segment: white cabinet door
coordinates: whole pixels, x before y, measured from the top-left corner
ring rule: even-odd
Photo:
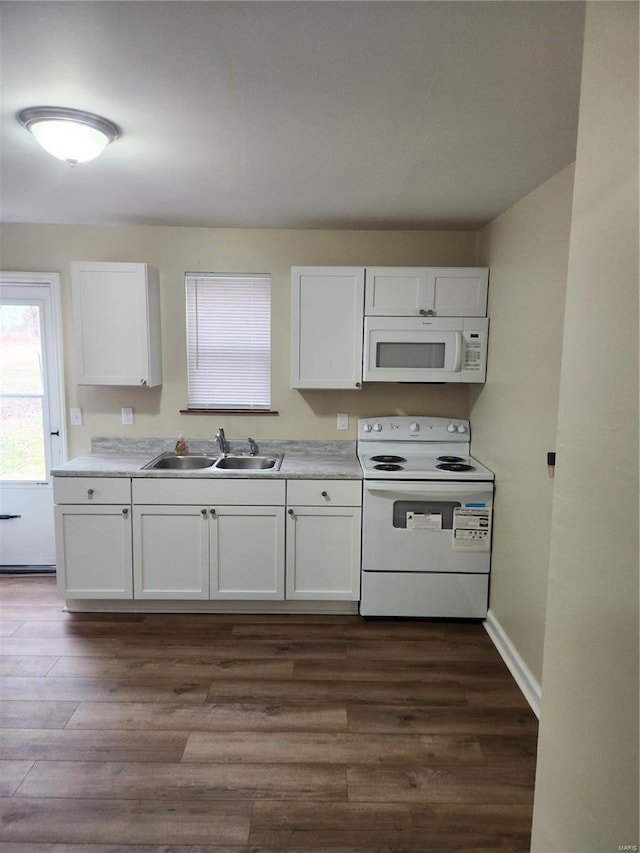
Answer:
[[[259,599],[284,600],[284,507],[258,506],[220,506],[210,511],[210,549],[211,559],[210,582],[210,598],[215,599]]]
[[[288,508],[287,523],[287,599],[358,600],[360,587],[361,522],[361,509],[357,507],[341,507],[295,506]]]
[[[292,272],[292,359],[291,388],[328,389],[356,389],[361,387],[362,365],[364,286],[364,268],[352,267],[293,267]]]
[[[426,313],[429,304],[426,268],[376,268],[366,268],[365,311],[366,316],[414,316]]]
[[[78,371],[77,384],[135,386],[156,386],[162,383],[160,332],[160,303],[158,271],[144,263],[116,263],[72,262],[71,267],[73,318]]]
[[[90,599],[131,599],[133,595],[132,566],[132,531],[130,506],[117,505],[57,505],[55,509],[57,580],[59,594],[65,598]]]
[[[134,598],[139,599],[209,599],[209,517],[207,509],[193,506],[134,505],[133,515],[134,558]]]
[[[410,268],[366,267],[365,316],[423,316],[454,317],[485,317],[487,309],[488,269],[479,267],[442,267]]]
[[[488,274],[488,268],[469,268],[444,267],[444,268],[427,268],[427,278],[428,292],[432,301],[431,307],[435,316],[443,317],[485,317],[487,312]]]

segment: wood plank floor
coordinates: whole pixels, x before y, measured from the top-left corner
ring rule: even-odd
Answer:
[[[537,731],[537,722],[480,623],[438,621],[364,620],[355,616],[137,615],[66,613],[56,596],[54,576],[0,576],[0,853],[162,853],[375,853],[473,851],[512,853],[529,850]]]

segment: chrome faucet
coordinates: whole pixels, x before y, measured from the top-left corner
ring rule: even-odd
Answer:
[[[225,435],[224,430],[221,426],[218,432],[215,437],[215,440],[219,443],[220,451],[224,454],[230,454],[230,446]]]
[[[249,448],[249,454],[252,456],[257,456],[259,452],[259,447],[253,438],[248,438]]]

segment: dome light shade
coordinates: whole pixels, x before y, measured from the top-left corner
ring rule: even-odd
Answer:
[[[120,129],[109,120],[87,112],[73,109],[53,107],[34,107],[26,109],[19,113],[18,118],[25,128],[31,132],[42,147],[52,155],[72,165],[94,159],[103,151],[106,146],[120,136]]]

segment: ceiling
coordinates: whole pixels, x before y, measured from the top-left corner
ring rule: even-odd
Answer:
[[[484,224],[575,159],[584,3],[536,0],[381,2],[228,2],[74,1],[68,2],[0,2],[0,172],[3,222],[293,228],[473,229]],[[71,107],[104,115],[122,128],[122,135],[96,161],[71,167],[45,153],[15,118],[20,109],[39,105]]]

